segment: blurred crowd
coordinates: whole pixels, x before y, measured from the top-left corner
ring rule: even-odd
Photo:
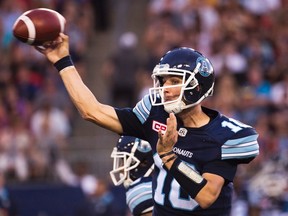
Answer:
[[[17,18],[24,12],[33,8],[43,7],[53,9],[62,13],[66,20],[66,30],[71,38],[71,53],[75,63],[78,66],[80,73],[85,73],[84,54],[87,50],[87,45],[90,32],[90,28],[92,13],[90,1],[51,1],[13,0],[2,0],[0,3],[0,169],[10,181],[29,181],[50,179],[59,180],[64,180],[65,176],[61,175],[64,169],[67,173],[70,168],[68,163],[62,158],[61,154],[67,146],[67,139],[72,134],[74,126],[74,118],[76,113],[72,104],[58,75],[53,67],[43,56],[32,47],[16,40],[13,35],[12,31],[13,25]],[[89,8],[85,12],[78,10],[79,5],[84,8]]]
[[[142,36],[123,28],[123,34],[119,39],[119,44],[103,64],[102,74],[110,88],[111,104],[117,106],[133,106],[145,94],[152,83],[150,76],[155,65],[163,54],[174,47],[187,46],[199,50],[211,60],[216,73],[216,80],[214,96],[205,101],[206,105],[255,127],[259,133],[260,155],[252,164],[239,168],[235,184],[235,202],[233,215],[283,215],[288,213],[288,64],[286,59],[288,55],[288,0],[147,0],[145,27]],[[102,23],[95,24],[95,3],[99,9],[101,1],[75,0],[64,1],[58,0],[43,1],[23,0],[0,0],[0,170],[9,180],[24,181],[60,179],[65,182],[71,167],[62,157],[61,153],[67,146],[67,140],[73,132],[75,115],[78,115],[66,94],[64,87],[57,73],[51,71],[55,69],[37,52],[30,47],[14,39],[11,30],[14,22],[20,14],[31,8],[44,7],[54,9],[63,14],[67,21],[66,31],[70,36],[72,58],[83,78],[86,72],[85,58],[93,25],[104,31],[108,28],[105,18]],[[140,44],[144,48],[142,53],[138,53]]]

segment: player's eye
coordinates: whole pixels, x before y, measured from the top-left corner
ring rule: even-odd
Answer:
[[[182,80],[177,78],[178,79],[172,79],[171,83],[172,85],[176,85],[181,84]]]
[[[163,78],[163,85],[177,85],[182,83],[182,78],[178,76],[171,76]]]

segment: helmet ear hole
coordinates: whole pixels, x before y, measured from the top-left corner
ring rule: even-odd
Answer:
[[[189,104],[189,101],[197,101],[197,100],[199,97],[199,92],[194,90],[195,91],[188,91],[184,92],[184,96],[183,98],[186,104]]]

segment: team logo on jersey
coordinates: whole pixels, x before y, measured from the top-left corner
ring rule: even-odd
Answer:
[[[211,64],[207,58],[203,57],[199,57],[196,62],[196,64],[200,63],[201,65],[199,69],[199,73],[204,77],[208,77],[213,71],[212,65]]]
[[[193,154],[193,152],[191,152],[188,150],[182,149],[174,146],[173,150],[174,152],[175,153],[179,155],[181,155],[188,158],[192,158]]]
[[[185,128],[180,128],[178,131],[178,135],[182,137],[185,137],[187,133],[187,129]]]
[[[164,124],[156,121],[153,121],[152,128],[153,130],[157,132],[162,131],[163,135],[166,131],[167,129],[167,126]]]

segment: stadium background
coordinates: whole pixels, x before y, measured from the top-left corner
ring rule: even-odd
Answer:
[[[287,19],[288,3],[284,0],[237,0],[209,0],[203,1],[189,0],[71,0],[67,1],[55,0],[1,0],[0,5],[0,145],[1,192],[0,199],[4,215],[7,209],[17,206],[22,215],[70,216],[79,214],[83,216],[90,214],[79,211],[77,203],[85,198],[90,200],[95,209],[94,215],[128,215],[123,196],[123,189],[111,187],[109,175],[112,165],[110,154],[118,138],[116,135],[81,119],[69,99],[57,73],[44,57],[28,46],[20,43],[14,39],[11,30],[14,22],[21,13],[32,8],[45,7],[57,10],[67,18],[67,31],[70,36],[71,50],[72,57],[83,79],[100,101],[117,106],[132,106],[151,84],[150,75],[154,65],[162,54],[173,47],[180,45],[193,47],[200,50],[210,58],[215,67],[217,76],[215,94],[206,103],[226,114],[237,118],[255,126],[260,134],[259,142],[261,155],[248,167],[240,167],[235,182],[236,190],[234,203],[233,216],[284,215],[288,212],[287,164],[288,148],[288,81],[287,64],[288,36]],[[263,167],[267,169],[260,174],[256,175]],[[103,202],[102,196],[108,198],[109,202]],[[115,212],[108,212],[113,205]],[[4,196],[8,189],[10,196]],[[65,204],[71,208],[62,208]],[[278,177],[271,180],[270,176]],[[122,93],[128,97],[121,97]]]

